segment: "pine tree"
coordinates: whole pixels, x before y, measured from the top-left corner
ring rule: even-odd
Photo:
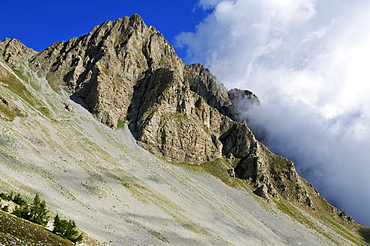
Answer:
[[[54,221],[53,226],[54,226],[53,233],[69,240],[75,243],[78,243],[82,241],[83,237],[82,232],[80,235],[76,229],[76,225],[75,221],[71,220],[64,220],[59,218],[59,215],[55,215]]]
[[[46,207],[45,201],[41,201],[38,192],[35,196],[34,200],[30,208],[30,218],[29,220],[33,222],[41,225],[46,226],[48,222],[49,216],[47,216],[48,211]]]

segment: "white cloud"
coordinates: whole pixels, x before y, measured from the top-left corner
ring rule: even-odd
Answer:
[[[370,91],[370,25],[368,18],[370,14],[370,2],[358,0],[353,1],[295,0],[200,0],[199,6],[213,11],[197,28],[195,33],[183,33],[178,36],[178,44],[187,47],[187,62],[203,62],[228,88],[236,87],[253,90],[259,97],[263,105],[254,112],[254,124],[263,126],[269,133],[268,144],[270,148],[295,161],[299,171],[319,188],[321,192],[360,222],[370,225],[370,214],[366,211],[370,205],[370,197],[364,194],[364,190],[370,190],[370,102],[368,98]]]

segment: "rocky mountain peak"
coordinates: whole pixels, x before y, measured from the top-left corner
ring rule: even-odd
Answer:
[[[92,113],[102,122],[112,127],[116,127],[118,120],[125,118],[134,94],[134,88],[139,81],[143,81],[147,75],[160,68],[165,67],[176,70],[185,66],[177,56],[173,48],[156,29],[146,26],[140,16],[134,15],[113,21],[107,21],[91,30],[87,35],[75,38],[65,42],[56,43],[40,53],[31,60],[32,65],[50,80],[60,86],[65,86],[84,101]]]
[[[7,38],[0,42],[0,58],[1,58],[5,61],[13,66],[18,67],[20,67],[19,66],[21,62],[26,60],[33,55],[37,53],[36,51],[27,47],[18,40],[13,38]]]

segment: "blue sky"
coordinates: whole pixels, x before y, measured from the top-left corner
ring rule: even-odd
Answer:
[[[251,126],[263,127],[268,137],[264,143],[275,152],[294,161],[299,173],[310,182],[331,202],[363,224],[370,226],[370,195],[365,191],[370,191],[370,68],[370,1],[356,0],[203,0],[166,0],[146,1],[142,0],[106,1],[69,0],[63,1],[5,1],[1,2],[0,29],[0,41],[7,37],[20,39],[26,46],[39,51],[53,43],[85,34],[95,26],[107,20],[113,20],[136,13],[142,16],[146,24],[154,26],[166,37],[186,63],[201,62],[229,89],[236,87],[253,91],[260,99],[261,105],[252,112]]]
[[[108,0],[104,1],[84,0],[67,0],[63,1],[49,0],[36,0],[32,1],[19,0],[15,1],[2,1],[1,5],[0,26],[0,41],[7,37],[18,39],[28,47],[32,48],[39,51],[47,47],[54,42],[65,40],[85,34],[95,26],[100,24],[107,20],[114,20],[126,16],[130,16],[135,13],[141,15],[147,25],[154,26],[172,43],[174,42],[174,37],[184,31],[194,31],[195,26],[200,22],[207,12],[196,6],[198,0],[186,0],[182,1],[166,0],[158,0],[154,1],[142,0]]]

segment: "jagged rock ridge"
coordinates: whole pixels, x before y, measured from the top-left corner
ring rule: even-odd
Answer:
[[[239,104],[254,105],[259,103],[258,98],[253,93],[236,89],[229,91],[205,68],[201,64],[185,65],[176,54],[173,48],[154,27],[147,27],[138,14],[113,21],[107,21],[91,30],[87,35],[56,43],[37,54],[25,49],[25,54],[19,52],[11,46],[8,39],[0,45],[6,61],[27,61],[40,76],[44,76],[52,83],[69,89],[73,95],[81,98],[95,117],[103,123],[115,128],[119,120],[127,119],[138,144],[158,156],[174,162],[200,163],[224,157],[232,159],[237,158],[239,162],[235,169],[237,177],[247,180],[256,187],[256,194],[269,199],[282,197],[313,210],[324,209],[322,204],[326,204],[310,184],[300,177],[296,172],[293,163],[272,153],[256,139],[244,121],[238,122],[242,119]],[[354,223],[349,217],[334,211],[335,218],[345,223]]]

